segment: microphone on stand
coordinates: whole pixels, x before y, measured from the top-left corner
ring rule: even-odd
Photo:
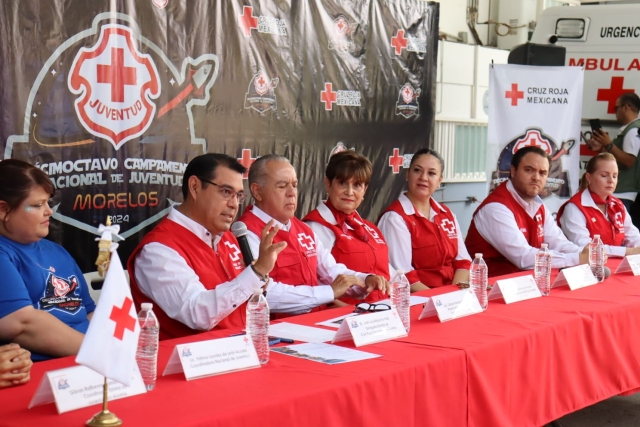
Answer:
[[[236,238],[239,244],[242,255],[246,266],[250,266],[254,259],[252,251],[247,238],[247,228],[245,223],[241,221],[237,221],[231,225],[231,232]]]
[[[604,270],[604,277],[605,279],[609,277],[611,274],[611,270],[607,267],[605,265]]]

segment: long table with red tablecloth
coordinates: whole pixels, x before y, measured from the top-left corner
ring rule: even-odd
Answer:
[[[506,305],[503,300],[490,301],[488,310],[483,313],[442,323],[435,317],[417,321],[422,306],[413,306],[411,330],[407,337],[359,348],[382,357],[351,363],[328,365],[272,352],[268,364],[260,368],[189,381],[181,374],[159,377],[156,389],[146,394],[109,402],[109,408],[129,426],[356,426],[360,425],[411,426],[495,426],[516,427],[541,426],[564,415],[602,400],[640,387],[640,278],[624,272],[610,277],[600,284],[572,291],[566,286],[554,289],[549,296]],[[26,409],[45,372],[74,365],[74,359],[70,357],[35,364],[28,385],[0,390],[0,426],[81,426],[101,407],[95,406],[58,415],[54,403]],[[175,344],[226,337],[235,331],[209,331],[194,337],[160,342],[159,373],[163,371]],[[346,307],[289,318],[288,322],[308,325],[347,313],[353,309]],[[457,290],[452,286],[420,292],[426,296]],[[609,264],[614,270],[619,261],[609,260]],[[353,349],[352,341],[339,344]]]

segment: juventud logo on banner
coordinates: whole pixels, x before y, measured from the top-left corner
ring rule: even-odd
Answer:
[[[69,226],[98,235],[96,219],[103,221],[107,215],[122,226],[121,237],[126,238],[165,216],[174,200],[180,200],[183,176],[188,160],[207,151],[207,141],[196,136],[194,114],[200,114],[209,102],[211,89],[218,75],[219,61],[217,55],[205,54],[195,59],[186,56],[178,69],[161,48],[140,32],[138,25],[129,15],[102,13],[94,18],[91,27],[72,36],[57,47],[44,64],[32,86],[26,106],[23,134],[9,136],[5,150],[5,158],[18,158],[34,164],[48,174],[56,189],[53,218]],[[66,231],[59,239],[70,238],[77,247],[77,234]],[[272,90],[275,85],[266,82],[264,87],[259,84],[256,90]]]
[[[156,107],[152,100],[160,95],[160,83],[156,67],[149,55],[140,54],[136,48],[131,29],[120,25],[103,25],[98,43],[92,47],[80,49],[74,60],[69,77],[69,88],[72,93],[79,96],[75,103],[76,112],[83,125],[90,133],[110,141],[117,150],[123,143],[140,135],[150,126]]]

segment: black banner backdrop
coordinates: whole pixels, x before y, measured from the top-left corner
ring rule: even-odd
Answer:
[[[223,152],[239,158],[248,167],[257,156],[275,152],[288,157],[298,172],[300,196],[298,214],[302,216],[324,198],[323,175],[330,153],[352,147],[372,159],[375,175],[359,212],[372,220],[403,190],[410,153],[431,143],[433,131],[439,4],[414,0],[252,0],[65,0],[3,0],[0,5],[1,62],[0,97],[0,130],[5,158],[20,158],[38,166],[50,176],[56,187],[50,237],[68,249],[84,271],[94,271],[97,228],[109,215],[121,228],[120,257],[125,261],[142,236],[166,214],[174,202],[181,202],[182,173],[191,157],[207,152]]]

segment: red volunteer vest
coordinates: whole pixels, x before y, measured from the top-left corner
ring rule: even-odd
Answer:
[[[487,203],[499,203],[505,205],[513,214],[519,229],[524,235],[529,245],[538,249],[544,241],[544,231],[545,211],[544,206],[541,206],[533,219],[529,216],[523,207],[518,204],[506,187],[507,182],[504,182],[486,198],[476,210],[473,215],[474,217]],[[520,271],[520,269],[514,265],[503,256],[501,252],[489,244],[479,233],[476,228],[474,220],[472,220],[465,242],[467,248],[472,257],[476,253],[482,253],[484,259],[488,266],[488,276],[491,277],[508,274]]]
[[[583,190],[571,197],[569,201],[561,206],[557,215],[557,222],[560,227],[560,219],[563,213],[567,203],[572,203],[578,207],[586,219],[586,226],[592,239],[595,234],[599,234],[603,243],[607,245],[616,246],[623,246],[623,242],[625,237],[624,228],[624,223],[627,212],[622,202],[617,198],[610,196],[613,203],[614,217],[607,219],[599,208],[586,206],[582,206],[582,198],[583,192],[589,190]]]
[[[332,231],[336,240],[331,252],[336,261],[345,265],[350,269],[358,272],[374,274],[382,276],[389,280],[389,266],[388,247],[379,229],[373,224],[363,219],[356,213],[356,220],[360,222],[369,235],[369,241],[365,242],[357,237],[353,230],[349,229],[346,235],[341,228],[326,221],[316,209],[306,215],[303,221],[312,221],[320,224]],[[380,291],[374,290],[364,300],[372,303],[386,298]],[[348,304],[355,305],[363,301],[344,296],[339,299]]]
[[[423,216],[406,214],[399,200],[394,201],[383,213],[392,211],[400,215],[404,220],[411,234],[412,254],[412,265],[414,270],[406,274],[411,284],[419,281],[430,287],[438,287],[451,284],[455,271],[459,269],[470,269],[470,260],[454,260],[458,253],[458,243],[454,217],[451,211],[443,205],[439,205],[431,198],[431,209],[438,210],[433,222]]]
[[[158,242],[176,251],[182,257],[198,276],[200,281],[207,290],[214,289],[220,284],[227,282],[235,278],[245,267],[236,238],[229,232],[225,232],[217,246],[217,253],[188,229],[166,217],[150,232],[143,239],[130,256],[127,266],[129,272],[133,299],[138,308],[142,302],[154,302],[141,291],[135,280],[135,258],[144,246],[149,243]],[[160,340],[192,335],[202,332],[190,328],[181,322],[169,317],[158,305],[154,303],[154,312],[157,316],[160,324]],[[246,302],[244,302],[226,317],[216,325],[214,329],[241,328],[246,325]]]
[[[313,232],[305,223],[292,217],[290,231],[280,230],[273,239],[273,243],[287,241],[287,247],[278,254],[276,264],[269,275],[275,281],[294,286],[303,285],[318,286],[317,273],[317,256],[315,240]],[[245,223],[248,230],[259,236],[266,224],[252,212],[253,206],[248,206],[239,220]]]

